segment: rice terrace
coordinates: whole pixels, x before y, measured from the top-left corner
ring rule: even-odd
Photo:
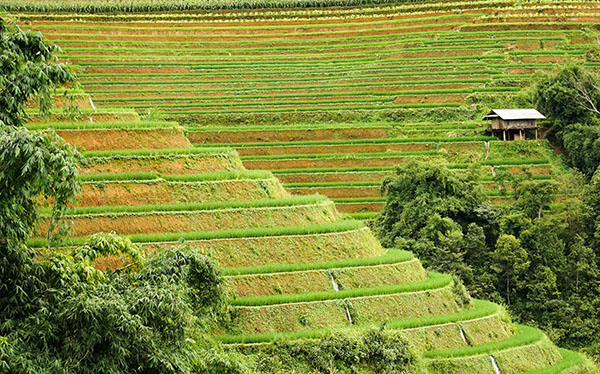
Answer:
[[[220,373],[593,374],[600,368],[600,138],[600,1],[412,0],[0,0],[0,373]]]

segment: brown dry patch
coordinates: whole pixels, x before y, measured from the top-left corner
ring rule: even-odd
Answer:
[[[394,104],[413,104],[436,103],[452,103],[461,102],[465,101],[468,95],[466,94],[452,94],[440,94],[406,95],[402,95],[398,96],[394,102]]]
[[[300,195],[311,195],[316,193],[324,195],[330,198],[348,198],[371,197],[381,197],[379,186],[341,186],[339,187],[291,187],[287,189],[290,193]]]
[[[434,156],[428,157],[422,156],[400,157],[389,156],[389,157],[357,158],[321,159],[294,159],[272,160],[244,160],[245,167],[252,170],[265,170],[288,169],[317,168],[331,168],[382,166],[393,166],[403,164],[412,160],[434,160],[439,158]]]
[[[388,171],[364,172],[339,172],[317,173],[301,173],[277,174],[276,177],[283,183],[309,183],[332,182],[342,182],[365,181],[381,181],[385,177],[393,175],[394,171]]]
[[[109,173],[125,173],[133,171],[140,172],[155,172],[160,174],[171,175],[193,174],[204,173],[226,170],[242,170],[241,161],[237,158],[233,158],[222,155],[212,155],[178,156],[174,155],[170,157],[154,158],[138,158],[106,159],[94,160],[90,166],[82,167],[79,170],[80,174]]]
[[[386,202],[354,202],[350,203],[336,203],[336,206],[339,212],[346,213],[350,213],[373,212],[379,212],[384,206]]]
[[[146,129],[102,129],[80,130],[58,130],[57,133],[67,142],[89,151],[104,150],[145,149],[160,149],[191,148],[191,145],[185,136],[182,128],[150,128]]]
[[[581,56],[571,55],[563,55],[565,56],[557,55],[545,55],[547,56],[541,55],[539,56],[533,55],[529,56],[519,56],[522,63],[529,64],[546,64],[546,63],[550,64],[554,63],[559,64],[567,63],[582,58]]]
[[[78,206],[122,206],[179,203],[210,201],[237,201],[258,200],[272,198],[285,198],[291,196],[275,178],[267,180],[239,180],[200,182],[172,183],[163,181],[159,182],[91,182],[82,184],[82,191],[76,196],[79,201]]]
[[[288,146],[266,147],[241,147],[236,149],[241,156],[276,155],[311,154],[331,154],[335,153],[344,154],[373,153],[392,151],[429,151],[437,149],[437,143],[388,143],[384,144],[368,144],[346,145],[326,145],[304,146],[296,146],[292,145]]]
[[[333,290],[331,278],[332,273],[341,289],[363,288],[384,285],[390,285],[423,281],[426,277],[426,273],[417,259],[397,264],[336,269],[264,274],[228,277],[228,287],[235,297],[243,297],[280,294],[293,294],[311,292],[329,291]]]
[[[368,228],[356,230],[337,233],[306,235],[276,236],[270,237],[189,241],[185,243],[196,246],[205,252],[212,254],[222,267],[233,267],[256,266],[268,264],[281,264],[308,263],[346,259],[382,256],[386,252]],[[157,248],[155,244],[144,244],[149,248]],[[179,243],[166,243],[170,245],[176,245]],[[301,252],[297,248],[302,248]]]
[[[235,143],[258,142],[282,142],[301,141],[324,140],[341,140],[360,139],[387,138],[391,136],[394,127],[371,127],[312,129],[286,130],[251,130],[231,131],[227,130],[215,131],[190,131],[185,133],[192,143]]]
[[[209,231],[258,227],[270,227],[281,226],[281,221],[289,225],[308,225],[318,223],[332,223],[339,219],[333,203],[328,202],[323,204],[288,207],[256,208],[177,212],[162,212],[137,214],[72,216],[65,219],[71,223],[72,235],[77,236],[86,236],[98,232],[100,227],[103,232],[114,232],[121,235],[192,232],[199,231]],[[37,227],[37,237],[42,236],[49,228],[49,219],[42,219]]]

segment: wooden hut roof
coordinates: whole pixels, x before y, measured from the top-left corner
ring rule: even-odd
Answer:
[[[500,118],[503,120],[532,120],[543,119],[547,118],[535,109],[493,109],[482,119],[486,120],[490,120],[494,118]]]

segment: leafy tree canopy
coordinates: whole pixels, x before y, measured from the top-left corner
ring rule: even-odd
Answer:
[[[0,115],[0,124],[11,126],[21,125],[26,116],[24,108],[30,100],[37,100],[41,115],[46,115],[52,107],[52,94],[55,88],[74,81],[75,75],[65,64],[59,63],[52,53],[59,51],[58,47],[45,42],[41,33],[22,30],[16,26],[8,24],[0,17],[0,73]]]

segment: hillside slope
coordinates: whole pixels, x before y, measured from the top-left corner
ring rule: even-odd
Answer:
[[[29,124],[32,129],[55,128],[66,139],[81,148],[94,150],[85,152],[86,160],[79,169],[83,186],[76,208],[67,219],[73,224],[72,244],[80,243],[86,235],[99,231],[115,231],[150,249],[177,244],[182,240],[212,254],[223,268],[231,303],[236,310],[234,323],[215,335],[232,349],[251,356],[270,350],[270,342],[318,338],[329,331],[344,329],[352,331],[383,325],[401,331],[421,357],[429,373],[493,373],[494,365],[503,373],[539,372],[594,373],[588,361],[575,353],[557,349],[541,331],[523,326],[515,326],[501,307],[482,300],[468,300],[450,276],[425,271],[410,252],[383,249],[370,230],[360,222],[343,220],[330,200],[322,196],[294,196],[289,194],[271,173],[245,170],[237,153],[229,149],[185,147],[186,139],[182,128],[170,122],[125,122],[65,123]],[[116,267],[120,259],[108,258],[98,266]],[[108,137],[121,140],[100,146],[101,140]],[[41,232],[39,238],[31,241],[30,245],[44,245]],[[42,231],[47,226],[43,220],[38,227]],[[168,148],[178,143],[180,148]]]
[[[530,83],[535,73],[556,71],[557,64],[572,63],[593,67],[599,64],[589,51],[596,49],[600,4],[596,2],[551,1],[540,3],[490,0],[473,2],[416,2],[373,6],[302,9],[234,10],[202,10],[190,12],[73,14],[60,12],[18,13],[19,2],[11,2],[20,23],[41,32],[64,49],[63,59],[77,67],[81,83],[98,106],[128,106],[141,113],[158,110],[185,125],[190,141],[196,146],[229,146],[237,149],[247,169],[272,170],[294,194],[323,194],[335,200],[342,212],[377,212],[383,204],[378,187],[383,176],[390,175],[393,166],[416,158],[447,162],[451,168],[465,168],[467,164],[480,164],[485,170],[484,183],[494,201],[505,200],[490,182],[496,167],[518,172],[525,169],[541,180],[561,174],[548,157],[547,150],[532,141],[519,147],[493,142],[488,155],[484,142],[496,140],[485,136],[480,114],[491,106],[529,105],[524,97],[517,98],[519,91]]]

